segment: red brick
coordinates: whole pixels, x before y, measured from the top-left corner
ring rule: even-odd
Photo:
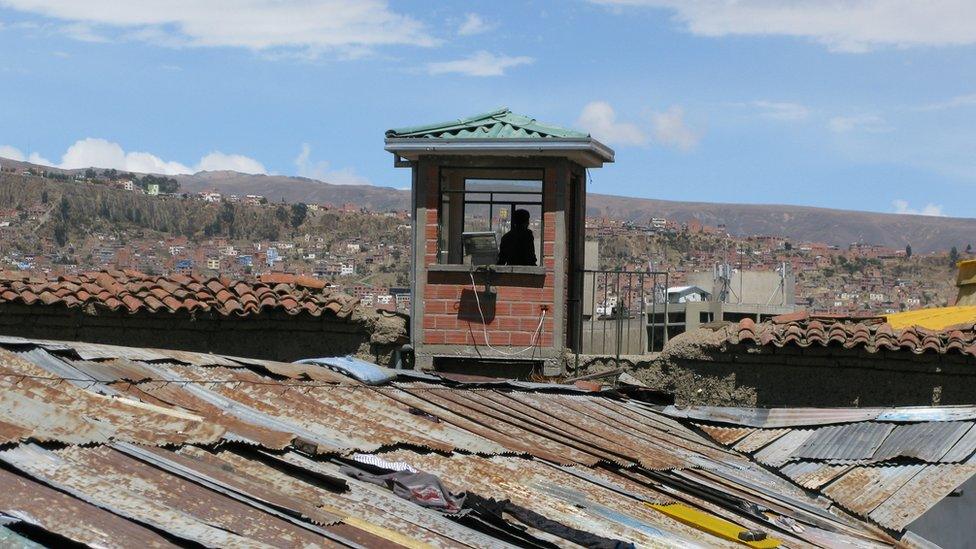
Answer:
[[[442,344],[446,343],[445,333],[442,331],[425,330],[424,337],[424,342],[427,344]]]
[[[496,317],[495,321],[492,325],[499,330],[517,330],[521,329],[521,319],[518,317],[504,316],[506,317]]]
[[[518,302],[511,304],[511,314],[514,316],[529,316],[535,313],[536,305],[531,303]]]
[[[423,319],[422,325],[425,330],[430,330],[435,328],[435,321],[434,317],[429,315],[425,315]]]

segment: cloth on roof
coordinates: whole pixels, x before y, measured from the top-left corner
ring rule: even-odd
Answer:
[[[607,538],[571,527],[547,518],[540,514],[513,503],[509,500],[497,500],[470,493],[465,504],[469,509],[504,520],[504,514],[509,514],[525,525],[591,549],[632,549],[636,546],[632,543]]]
[[[356,453],[349,457],[357,462],[392,471],[402,472],[404,471],[414,473],[419,472],[408,463],[401,461],[391,462],[373,454]]]
[[[106,270],[69,275],[53,276],[32,272],[0,271],[0,302],[81,307],[93,306],[133,313],[139,311],[174,313],[180,311],[192,312],[211,312],[224,316],[245,316],[258,314],[267,309],[282,310],[293,315],[304,313],[317,316],[327,313],[343,318],[349,317],[359,303],[358,299],[328,287],[325,282],[311,277],[277,273],[263,275],[257,280],[241,280],[193,275],[154,276],[132,270]]]
[[[462,510],[466,494],[452,494],[441,482],[437,476],[423,472],[396,471],[388,474],[373,474],[353,467],[345,466],[339,469],[343,474],[362,481],[386,487],[399,497],[406,499],[424,507],[431,508],[454,514]]]

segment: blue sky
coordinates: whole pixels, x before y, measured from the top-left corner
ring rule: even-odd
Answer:
[[[887,0],[738,0],[591,0],[448,2],[349,0],[0,0],[0,156],[27,158],[67,167],[94,166],[167,173],[222,169],[309,176],[337,183],[366,183],[405,187],[410,179],[381,148],[386,128],[460,117],[504,105],[544,121],[588,130],[617,149],[617,163],[594,171],[590,191],[677,200],[790,204],[966,217],[976,213],[976,2]]]

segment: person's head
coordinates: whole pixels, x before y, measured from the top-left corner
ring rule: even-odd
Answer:
[[[527,227],[529,223],[530,218],[530,214],[528,210],[522,209],[516,209],[513,213],[513,217],[512,221],[514,227],[523,228]]]

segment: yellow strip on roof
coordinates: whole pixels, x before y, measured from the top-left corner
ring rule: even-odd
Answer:
[[[758,549],[772,549],[780,546],[782,542],[774,538],[770,537],[760,541],[743,541],[738,537],[741,532],[749,531],[747,529],[718,517],[678,503],[671,504],[646,504],[658,511],[678,521],[718,537],[740,543]]]
[[[900,329],[917,326],[933,330],[941,330],[952,325],[970,323],[976,324],[976,306],[954,306],[952,307],[928,308],[886,315],[887,322],[895,329]]]

